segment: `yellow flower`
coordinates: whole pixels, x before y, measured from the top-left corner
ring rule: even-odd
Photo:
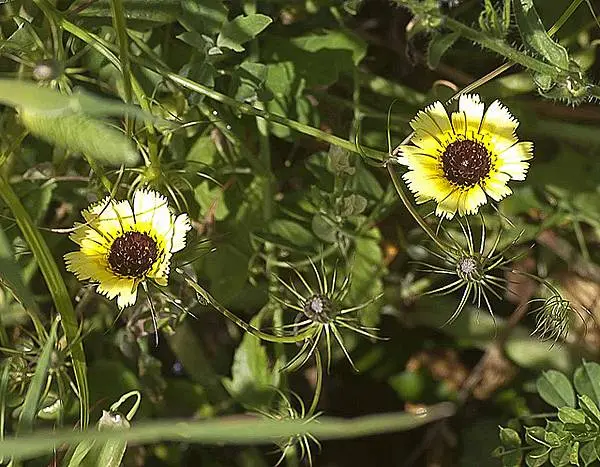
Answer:
[[[403,176],[409,188],[415,195],[418,204],[433,200],[437,203],[436,215],[452,219],[457,212],[460,216],[477,213],[480,206],[486,203],[488,196],[497,202],[513,192],[507,185],[508,180],[524,180],[529,166],[528,160],[533,157],[533,142],[519,142],[515,132],[519,122],[497,99],[486,110],[478,95],[462,95],[459,100],[458,110],[449,117],[441,102],[436,102],[417,114],[410,124],[414,132],[409,144],[401,146],[398,162],[411,169]]]
[[[149,278],[161,286],[167,285],[169,271],[172,254],[184,248],[186,241],[186,233],[191,227],[187,214],[175,216],[168,206],[167,199],[159,193],[149,190],[141,189],[134,192],[132,202],[112,200],[108,197],[84,210],[82,214],[86,224],[75,223],[76,229],[70,238],[80,246],[80,250],[65,255],[67,269],[75,274],[80,281],[88,280],[97,285],[97,291],[110,299],[116,298],[120,310],[136,302],[138,285]]]

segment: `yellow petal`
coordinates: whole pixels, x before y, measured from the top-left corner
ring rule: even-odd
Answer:
[[[498,158],[504,162],[516,162],[528,160],[533,158],[533,143],[529,142],[518,142],[498,154]]]
[[[465,191],[462,200],[462,205],[459,209],[459,215],[470,214],[476,214],[481,206],[487,203],[487,198],[483,189],[478,185],[476,185]]]
[[[481,127],[481,133],[484,134],[486,133],[509,139],[513,137],[518,126],[519,122],[500,101],[495,100],[488,108],[484,115]]]
[[[453,131],[450,120],[446,111],[442,103],[438,101],[436,101],[425,109],[425,113],[429,115],[437,127],[439,132],[444,133]]]
[[[485,106],[481,101],[479,95],[461,95],[459,99],[458,112],[464,115],[463,121],[465,122],[465,134],[469,135],[478,133],[482,120],[485,108]]]
[[[488,180],[484,185],[484,190],[490,197],[496,201],[500,201],[501,200],[512,193],[512,190],[504,183],[500,181],[496,180]]]

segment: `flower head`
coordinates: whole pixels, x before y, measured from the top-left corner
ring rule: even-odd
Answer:
[[[477,213],[480,206],[486,203],[488,196],[498,202],[512,192],[507,185],[509,180],[524,180],[529,166],[528,160],[533,157],[533,144],[529,142],[519,142],[515,132],[519,123],[504,105],[496,100],[486,109],[478,95],[462,95],[459,100],[458,110],[449,117],[443,105],[437,101],[419,113],[410,123],[415,133],[410,140],[411,144],[401,145],[398,162],[408,167],[409,171],[403,176],[409,188],[416,196],[416,202],[420,204],[432,200],[437,203],[436,215],[450,219],[458,212],[460,216]]]
[[[345,277],[341,285],[337,285],[337,269],[333,273],[329,283],[323,262],[320,269],[310,260],[314,272],[318,288],[311,286],[305,278],[295,269],[292,269],[299,279],[305,292],[301,293],[293,283],[289,284],[276,276],[278,280],[292,296],[290,301],[275,295],[273,298],[286,307],[296,311],[297,315],[293,324],[284,326],[284,328],[291,328],[295,334],[308,336],[304,341],[300,350],[286,365],[285,370],[295,369],[303,365],[317,350],[317,346],[324,335],[326,343],[328,370],[331,362],[331,350],[332,340],[337,341],[345,356],[354,368],[354,364],[346,348],[340,329],[342,328],[375,339],[382,339],[372,333],[378,329],[361,325],[358,319],[351,314],[359,311],[378,300],[380,296],[374,297],[364,303],[354,306],[346,307],[343,303],[348,293],[351,279],[349,275]]]
[[[466,245],[466,248],[446,232],[451,242],[446,249],[437,252],[429,251],[441,264],[435,265],[418,261],[426,267],[420,271],[436,274],[449,279],[450,282],[426,293],[430,295],[445,295],[462,290],[461,298],[455,310],[445,324],[450,324],[458,317],[466,305],[469,299],[480,308],[483,301],[490,314],[494,316],[488,293],[500,299],[503,292],[507,291],[507,280],[499,276],[495,273],[517,257],[505,257],[505,253],[516,244],[520,235],[511,241],[505,248],[498,252],[497,249],[500,242],[501,231],[496,237],[489,251],[485,253],[486,228],[484,222],[482,224],[479,248],[476,248],[471,228],[467,220],[466,227],[459,221]]]
[[[186,241],[186,233],[191,227],[187,214],[175,215],[168,206],[167,199],[159,193],[150,190],[140,189],[134,192],[131,203],[125,200],[116,202],[108,197],[84,210],[82,214],[86,222],[85,224],[76,223],[71,239],[80,246],[80,250],[65,254],[66,268],[75,274],[79,280],[88,280],[95,284],[97,291],[111,299],[116,298],[120,310],[136,303],[138,285],[149,279],[161,286],[167,285],[172,254],[184,248]]]

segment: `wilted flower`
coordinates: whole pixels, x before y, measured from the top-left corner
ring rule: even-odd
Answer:
[[[488,196],[498,202],[512,192],[507,185],[509,180],[524,180],[529,166],[528,160],[533,157],[533,144],[529,142],[519,142],[515,132],[519,123],[508,110],[497,99],[486,110],[478,95],[462,95],[459,100],[458,110],[449,117],[441,102],[436,102],[419,112],[410,123],[414,132],[409,144],[401,145],[398,162],[411,169],[403,176],[409,188],[416,196],[416,202],[420,204],[432,200],[437,203],[436,215],[450,219],[458,212],[460,216],[477,213],[480,206],[486,203]]]
[[[86,224],[76,223],[76,229],[70,238],[80,246],[80,250],[65,255],[67,269],[75,274],[79,280],[88,280],[96,285],[96,290],[110,299],[116,298],[120,310],[136,303],[138,285],[150,279],[160,286],[167,286],[172,254],[185,248],[187,232],[191,227],[187,214],[176,215],[170,210],[166,198],[160,194],[150,190],[141,189],[134,192],[132,203],[127,200],[116,202],[108,197],[98,203],[92,205],[82,212]]]

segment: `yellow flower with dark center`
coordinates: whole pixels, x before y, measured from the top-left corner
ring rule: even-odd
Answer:
[[[400,146],[399,162],[411,169],[403,176],[409,188],[415,195],[418,204],[433,200],[437,203],[436,215],[452,219],[457,212],[460,216],[477,213],[480,206],[486,203],[488,196],[497,202],[513,192],[506,184],[511,180],[524,180],[529,166],[528,160],[533,157],[533,142],[519,142],[515,132],[520,122],[497,99],[486,110],[478,95],[462,95],[459,100],[458,110],[449,116],[441,102],[436,102],[417,114],[410,124],[414,132],[409,144]]]
[[[80,250],[65,255],[67,269],[75,274],[80,281],[88,280],[97,286],[97,291],[110,299],[117,298],[117,305],[122,309],[136,303],[138,285],[149,279],[161,286],[167,286],[171,258],[174,253],[184,248],[186,243],[186,233],[192,228],[187,214],[175,215],[170,209],[166,198],[160,194],[150,190],[141,189],[134,192],[131,204],[128,200],[114,201],[108,197],[82,211],[86,224],[76,223],[71,239],[80,246]]]

